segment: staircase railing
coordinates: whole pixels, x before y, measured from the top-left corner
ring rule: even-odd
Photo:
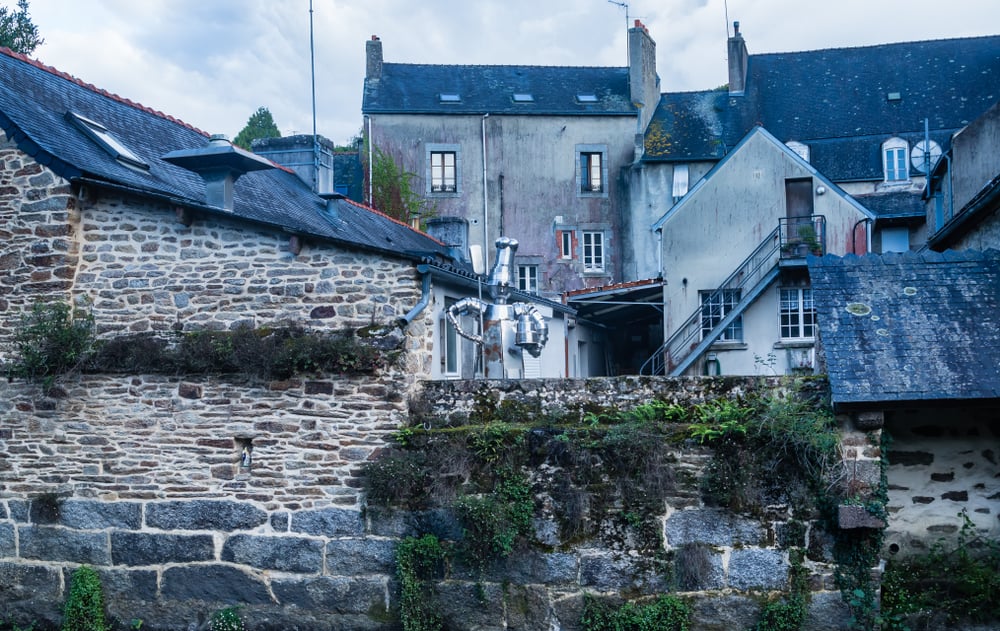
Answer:
[[[703,309],[701,305],[686,319],[664,343],[640,368],[640,374],[663,375],[669,367],[671,374],[681,374],[712,343],[716,340],[735,319],[777,275],[781,248],[781,227],[779,226],[763,239],[757,247],[721,285],[708,297],[702,301],[708,304],[722,304],[725,291],[740,290],[741,298],[729,314],[716,324],[711,331],[703,335],[702,317]]]

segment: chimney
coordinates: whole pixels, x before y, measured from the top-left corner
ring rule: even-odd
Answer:
[[[371,39],[366,42],[366,79],[373,80],[378,80],[381,78],[383,61],[382,42],[376,35],[372,35]]]
[[[271,162],[252,153],[235,146],[223,135],[213,135],[206,146],[194,149],[177,150],[164,155],[161,159],[199,174],[204,180],[206,188],[206,204],[230,212],[234,210],[234,184],[241,175],[251,171],[274,168]]]
[[[334,144],[322,135],[294,135],[290,136],[258,139],[253,141],[252,148],[255,154],[265,157],[277,164],[293,170],[300,179],[319,195],[331,194],[335,191],[334,174]]]
[[[638,130],[643,131],[654,113],[659,102],[660,94],[659,79],[656,72],[656,44],[649,34],[648,30],[639,19],[635,19],[633,28],[628,30],[629,56],[629,81],[631,102],[639,108]]]
[[[739,21],[734,21],[734,35],[728,39],[728,58],[729,92],[730,96],[742,96],[746,89],[748,54],[747,47],[739,28]]]

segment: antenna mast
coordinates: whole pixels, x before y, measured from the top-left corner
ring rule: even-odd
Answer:
[[[629,6],[628,2],[611,0],[607,0],[608,2],[617,6],[625,10],[626,38],[627,52],[627,59],[626,66],[628,66],[631,60],[629,48],[629,40],[628,36],[629,22]]]

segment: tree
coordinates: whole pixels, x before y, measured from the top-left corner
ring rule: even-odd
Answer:
[[[425,219],[434,214],[434,210],[427,202],[412,186],[413,173],[406,171],[402,165],[398,164],[391,154],[375,146],[371,153],[372,163],[369,167],[371,176],[372,198],[369,202],[374,208],[402,222],[409,223],[416,218]],[[367,163],[367,154],[364,158]]]
[[[262,106],[258,108],[256,112],[250,116],[246,125],[239,133],[232,143],[247,150],[251,149],[251,144],[253,140],[261,138],[273,138],[281,136],[280,132],[274,121],[272,116],[268,109]]]
[[[32,53],[36,47],[45,42],[39,36],[37,26],[33,24],[28,13],[29,5],[27,0],[19,0],[16,11],[9,10],[8,7],[0,7],[0,46],[9,48],[15,52],[27,55]]]

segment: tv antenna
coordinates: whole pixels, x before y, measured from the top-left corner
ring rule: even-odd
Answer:
[[[613,0],[606,0],[610,3],[624,9],[625,11],[625,17],[626,29],[630,28],[629,27],[629,4],[626,2],[620,2]]]
[[[628,67],[631,61],[631,56],[629,48],[629,38],[628,34],[629,24],[629,4],[623,1],[607,0],[610,3],[624,9],[625,11],[626,37],[627,58],[626,63]]]

